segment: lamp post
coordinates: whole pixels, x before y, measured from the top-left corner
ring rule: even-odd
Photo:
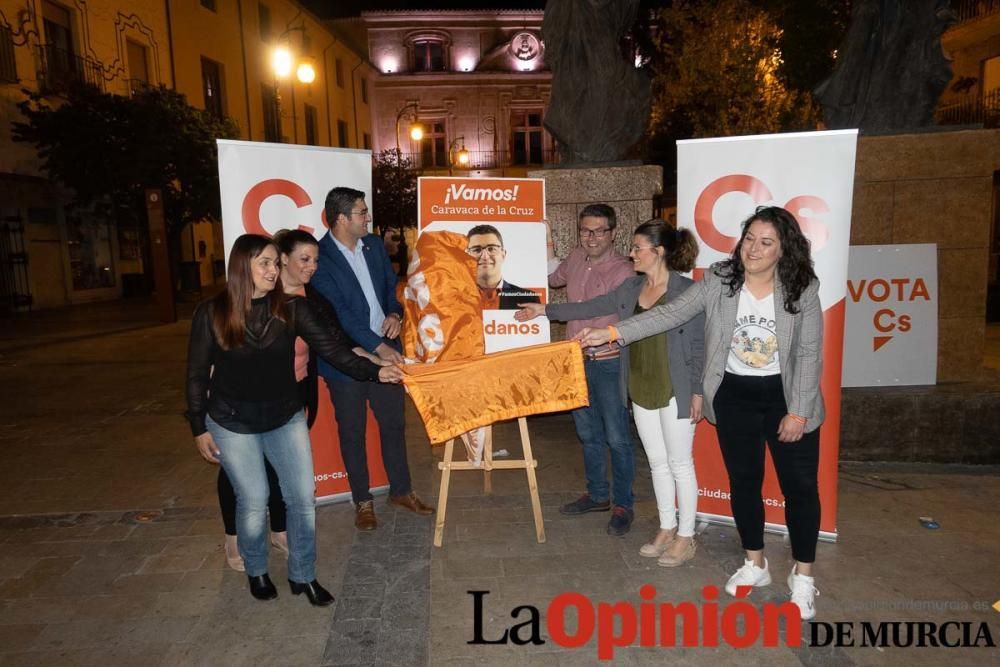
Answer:
[[[308,57],[302,57],[297,62],[290,48],[284,45],[278,45],[272,52],[272,68],[274,75],[275,112],[276,135],[280,142],[281,136],[281,103],[279,83],[282,79],[289,78],[294,70],[296,79],[303,84],[310,84],[315,80],[316,74],[312,59]],[[293,141],[298,144],[297,131],[297,122],[295,98],[295,79],[290,79],[293,131]],[[296,26],[288,26],[285,31],[278,36],[277,41],[280,41],[293,31],[301,31],[304,37],[306,28],[304,24]]]
[[[470,154],[464,144],[464,135],[455,138],[449,145],[449,175],[452,175],[452,169],[456,164],[462,168],[467,168],[470,161]],[[461,142],[461,147],[458,151],[454,151],[455,146]]]
[[[412,140],[419,142],[423,137],[423,125],[419,122],[418,109],[418,104],[414,102],[405,105],[398,111],[395,124],[396,144],[397,187],[402,188],[402,156],[400,144],[400,123],[405,116],[411,119],[409,134]],[[400,189],[399,194],[398,214],[399,214],[398,224],[401,231],[404,227],[404,222],[402,198],[402,190]]]

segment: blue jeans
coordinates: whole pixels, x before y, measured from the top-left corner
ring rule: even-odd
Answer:
[[[265,457],[276,472],[286,507],[289,552],[288,565],[288,579],[298,583],[307,583],[315,580],[315,486],[310,441],[304,413],[298,412],[287,424],[268,432],[253,434],[240,434],[225,429],[208,417],[205,422],[220,452],[220,461],[235,489],[238,545],[248,576],[259,576],[268,572],[267,511],[269,488],[264,462]]]
[[[577,433],[583,447],[587,492],[595,502],[606,502],[610,496],[606,463],[606,449],[610,449],[611,456],[613,487],[613,505],[632,508],[634,501],[632,490],[635,474],[633,447],[629,426],[627,408],[621,398],[619,386],[620,358],[602,360],[585,359],[585,372],[588,386],[590,406],[573,411]]]

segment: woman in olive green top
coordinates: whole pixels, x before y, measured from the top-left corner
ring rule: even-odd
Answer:
[[[695,552],[694,533],[697,502],[697,487],[692,452],[694,428],[702,415],[701,383],[704,360],[704,314],[666,333],[638,341],[622,349],[622,399],[631,398],[634,418],[650,465],[661,528],[651,541],[640,549],[640,555],[658,558],[659,565],[673,567],[693,558]],[[673,299],[683,293],[692,282],[677,272],[692,270],[698,252],[697,243],[689,230],[677,231],[661,220],[653,219],[636,228],[630,254],[639,275],[624,282],[612,292],[585,302],[542,305],[528,304],[515,316],[520,322],[541,315],[563,321],[617,313],[622,320]]]

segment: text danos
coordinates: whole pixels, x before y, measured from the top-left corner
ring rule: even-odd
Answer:
[[[538,335],[542,332],[538,323],[504,323],[491,320],[485,323],[484,332],[489,335]]]

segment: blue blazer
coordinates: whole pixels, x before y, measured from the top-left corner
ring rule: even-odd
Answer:
[[[370,327],[370,309],[359,282],[346,258],[336,244],[329,231],[319,242],[319,263],[310,283],[333,307],[345,332],[360,346],[372,353],[383,342],[398,351],[402,350],[400,339],[390,340],[372,331]],[[362,239],[365,259],[379,303],[387,317],[394,312],[402,319],[403,309],[396,296],[397,277],[381,239],[372,233]],[[346,381],[352,379],[320,359],[318,365],[318,373],[327,380]]]

